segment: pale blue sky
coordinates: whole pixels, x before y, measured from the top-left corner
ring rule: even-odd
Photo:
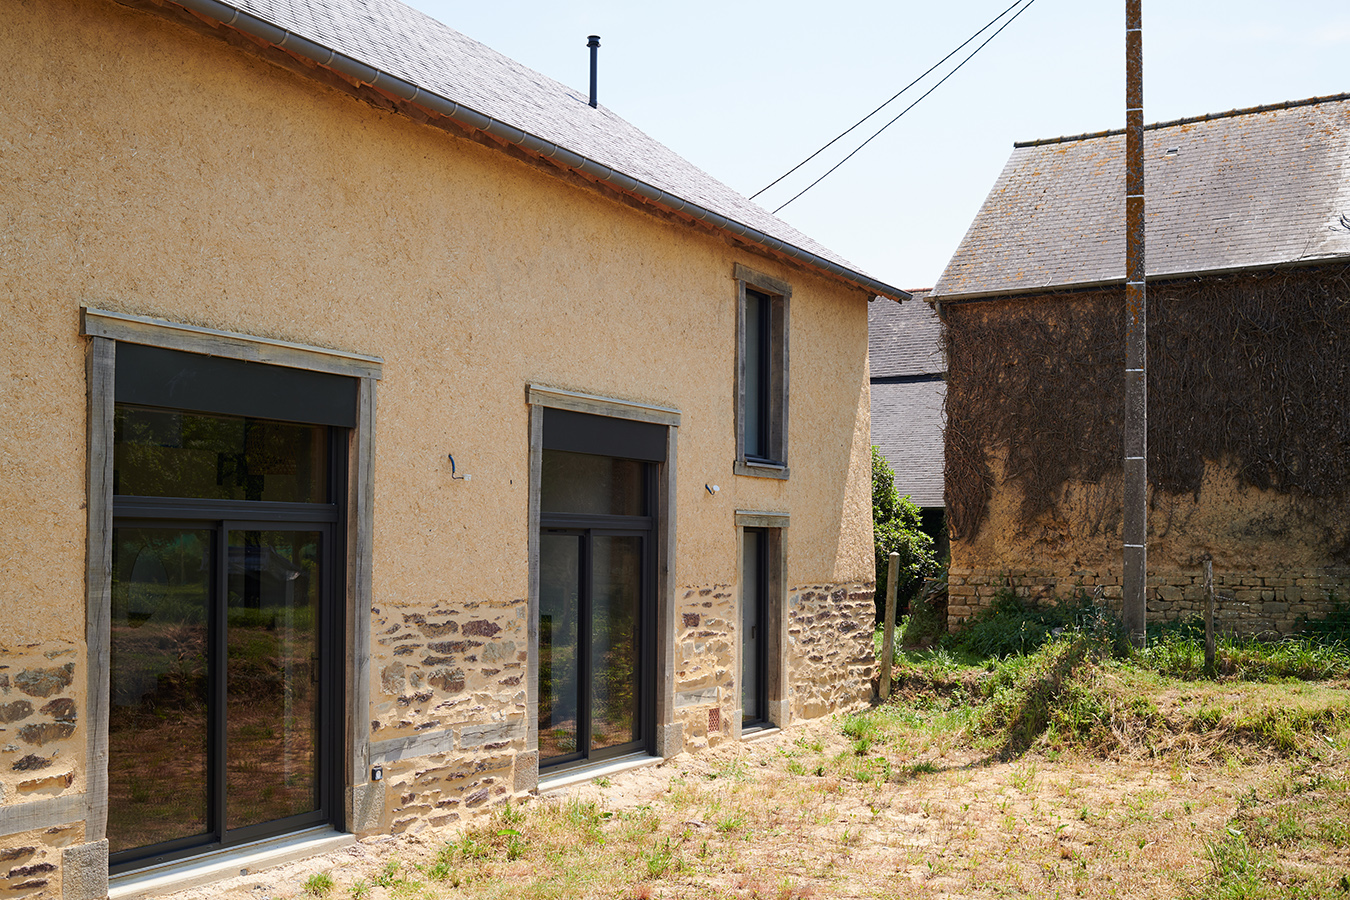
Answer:
[[[755,192],[908,83],[1010,4],[1012,0],[803,2],[799,0],[700,0],[671,4],[586,0],[487,4],[462,0],[409,0],[413,6],[547,76],[584,91],[588,85],[587,34],[601,34],[599,101],[746,196]],[[933,285],[1017,141],[1117,128],[1123,124],[1123,0],[1037,0],[1028,10],[957,74],[830,177],[779,215],[884,282],[907,289]],[[1144,0],[1145,119],[1154,121],[1350,91],[1350,5],[1343,0],[1168,0]],[[758,198],[772,210],[839,158],[836,154]],[[924,83],[876,118],[878,127],[924,90]]]

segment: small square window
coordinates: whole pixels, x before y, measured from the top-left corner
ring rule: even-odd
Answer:
[[[737,372],[737,454],[734,469],[736,474],[777,478],[787,478],[788,348],[788,315],[791,287],[784,282],[738,265],[735,269],[738,297]]]

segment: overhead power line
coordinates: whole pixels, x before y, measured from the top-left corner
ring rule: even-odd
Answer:
[[[808,163],[825,150],[860,126],[921,81],[984,32],[1005,16],[1024,0],[1015,0],[1015,2],[944,57],[872,111],[786,172],[751,196],[752,200],[776,185]]]
[[[1025,0],[1024,5],[941,79],[913,102],[870,136],[866,140],[814,181],[773,211],[775,215],[821,182],[922,101],[958,71],[1033,4],[1036,0]],[[985,31],[994,23],[1007,14],[1008,10],[1004,12],[974,34],[955,50],[884,104],[827,144],[784,176],[799,168],[822,151],[861,124],[940,65]],[[1024,0],[1018,0],[1009,10],[1016,6]],[[776,184],[783,179],[779,178],[772,184]]]

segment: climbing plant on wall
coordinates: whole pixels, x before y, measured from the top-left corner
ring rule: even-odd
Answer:
[[[1207,465],[1228,467],[1241,485],[1288,495],[1297,507],[1316,517],[1350,498],[1350,298],[1350,265],[1336,265],[1150,283],[1148,469],[1153,496],[1199,497]],[[1024,521],[1054,507],[1070,482],[1096,483],[1122,472],[1123,302],[1121,290],[1093,290],[947,306],[943,311],[949,371],[946,405],[946,480],[950,533],[957,540],[973,538],[987,516],[999,462],[1004,482],[1019,486]]]

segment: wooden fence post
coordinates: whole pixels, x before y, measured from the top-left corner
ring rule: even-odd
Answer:
[[[1216,601],[1213,579],[1213,569],[1212,560],[1207,554],[1203,561],[1204,571],[1204,583],[1206,599],[1205,618],[1205,672],[1211,676],[1215,673],[1215,642],[1214,621]]]
[[[899,554],[893,551],[889,556],[882,654],[882,660],[879,693],[880,699],[885,700],[890,694],[894,649],[894,634],[897,599],[897,587],[899,563]]]

